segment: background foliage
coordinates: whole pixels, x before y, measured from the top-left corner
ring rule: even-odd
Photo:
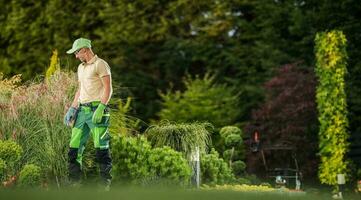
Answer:
[[[229,124],[233,124],[239,116],[239,106],[237,93],[236,93],[234,88],[228,87],[224,84],[221,85],[214,82],[215,76],[213,75],[207,74],[202,78],[196,77],[193,79],[189,76],[186,77],[184,81],[185,88],[184,92],[178,91],[173,92],[169,91],[161,94],[162,102],[162,108],[158,114],[158,115],[161,120],[166,120],[178,122],[187,122],[189,123],[197,121],[204,122],[208,122],[212,124],[218,129],[223,126]]]
[[[22,73],[25,80],[31,79],[35,74],[44,74],[49,63],[48,59],[54,49],[58,49],[59,55],[64,65],[76,71],[77,61],[64,53],[71,45],[73,40],[81,36],[93,39],[94,51],[110,63],[116,82],[129,88],[134,100],[134,111],[138,117],[144,120],[155,118],[160,108],[158,90],[166,91],[171,81],[176,91],[184,88],[182,78],[187,73],[204,75],[208,69],[217,73],[216,81],[230,83],[235,86],[240,94],[239,101],[240,120],[249,120],[252,111],[263,99],[261,85],[271,77],[275,69],[282,65],[303,59],[306,66],[313,67],[314,62],[313,53],[314,38],[317,32],[334,29],[343,30],[349,42],[347,49],[349,53],[349,83],[347,89],[350,112],[350,130],[357,130],[361,115],[360,86],[361,52],[359,48],[361,41],[358,33],[361,28],[360,3],[356,0],[337,1],[327,0],[318,1],[312,0],[297,1],[246,0],[212,1],[170,0],[151,2],[146,0],[130,1],[126,0],[114,1],[87,1],[65,2],[58,0],[27,2],[20,0],[0,1],[2,9],[0,16],[0,70],[7,76]]]

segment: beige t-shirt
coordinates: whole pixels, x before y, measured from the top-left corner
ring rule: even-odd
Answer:
[[[78,79],[80,83],[81,87],[80,90],[79,103],[87,103],[95,101],[100,101],[103,95],[104,91],[104,87],[101,78],[108,75],[112,76],[111,75],[110,68],[107,62],[95,55],[88,63],[81,63],[78,67]]]

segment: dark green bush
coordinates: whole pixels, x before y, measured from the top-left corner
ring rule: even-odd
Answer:
[[[41,172],[40,167],[37,166],[33,164],[28,164],[24,166],[20,173],[19,178],[19,186],[22,187],[37,187],[41,185]]]
[[[211,153],[207,154],[201,156],[201,178],[203,183],[210,184],[222,184],[231,183],[235,179],[234,175],[229,167],[225,161],[221,158],[219,156],[218,152],[213,149],[212,147]]]
[[[239,160],[238,160],[234,162],[232,162],[231,166],[233,170],[234,174],[239,176],[243,174],[236,174],[236,172],[244,172],[246,167],[246,165],[243,161]]]

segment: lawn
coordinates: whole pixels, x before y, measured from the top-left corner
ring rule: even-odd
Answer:
[[[267,200],[280,199],[285,200],[290,199],[295,200],[313,199],[317,200],[320,199],[331,199],[330,193],[306,193],[278,192],[280,191],[272,192],[245,192],[222,190],[204,190],[164,188],[141,188],[119,187],[113,187],[110,192],[106,192],[99,189],[99,188],[90,187],[88,188],[79,189],[43,190],[0,190],[0,199],[5,200],[21,200],[25,199],[30,200],[32,199],[37,200],[67,200],[78,199],[76,200],[84,199],[88,200],[97,199],[107,200],[108,199],[142,199],[159,200],[163,199],[180,200],[199,200],[203,199],[212,200],[216,200],[220,199],[225,200],[237,199],[258,200]],[[361,197],[353,193],[354,194],[345,194],[345,199],[355,200]]]

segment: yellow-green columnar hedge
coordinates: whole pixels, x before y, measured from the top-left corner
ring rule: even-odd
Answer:
[[[347,129],[348,125],[345,86],[344,78],[347,71],[346,67],[347,63],[346,43],[346,39],[344,35],[341,31],[330,31],[330,32],[317,33],[315,40],[316,66],[316,74],[318,78],[318,83],[316,95],[318,114],[318,118],[320,123],[319,136],[319,151],[321,162],[319,169],[319,178],[322,184],[337,185],[337,174],[346,174],[347,164],[345,157],[348,147],[347,139],[349,136]]]

